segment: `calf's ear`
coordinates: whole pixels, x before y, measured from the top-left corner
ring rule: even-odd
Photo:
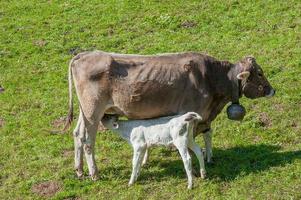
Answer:
[[[245,71],[243,72],[242,72],[237,75],[237,79],[241,80],[245,80],[250,76],[250,72],[246,71]]]
[[[117,122],[113,122],[113,127],[114,129],[118,129],[119,125]]]

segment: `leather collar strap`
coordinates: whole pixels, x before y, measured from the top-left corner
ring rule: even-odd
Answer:
[[[242,81],[238,79],[237,80],[237,76],[240,72],[239,67],[236,65],[234,65],[231,70],[231,76],[230,74],[232,85],[232,91],[231,98],[232,104],[239,104],[239,99],[242,95]]]

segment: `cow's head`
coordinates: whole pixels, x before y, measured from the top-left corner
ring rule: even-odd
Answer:
[[[237,64],[239,68],[240,73],[236,77],[241,80],[242,89],[242,93],[248,98],[253,98],[251,99],[262,97],[271,97],[275,94],[275,90],[273,89],[268,81],[264,75],[262,68],[257,64],[255,58],[250,56],[243,58],[238,64]]]

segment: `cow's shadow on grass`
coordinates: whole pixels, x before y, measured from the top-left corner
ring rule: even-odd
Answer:
[[[214,163],[206,165],[208,179],[217,179],[223,181],[230,181],[234,179],[239,176],[243,176],[247,175],[251,173],[256,173],[268,170],[272,167],[285,165],[292,163],[296,159],[301,159],[301,151],[292,151],[282,152],[280,146],[262,144],[260,145],[240,146],[228,149],[213,149],[214,157]],[[183,165],[180,155],[178,160],[169,161],[162,159],[156,160],[152,160],[151,155],[150,157],[151,159],[149,165],[157,165],[163,170],[157,171],[159,170],[153,171],[147,169],[143,169],[140,177],[140,181],[146,181],[150,179],[159,181],[166,178],[170,177],[174,177],[185,178],[186,176]],[[199,167],[195,156],[193,156],[193,165],[195,169],[199,169]]]

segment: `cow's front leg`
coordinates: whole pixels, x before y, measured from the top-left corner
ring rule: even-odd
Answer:
[[[91,176],[92,180],[97,180],[98,178],[98,172],[95,160],[95,142],[96,134],[98,126],[98,122],[96,122],[92,124],[88,124],[85,128],[86,129],[83,149],[84,149],[86,159],[89,171],[89,175]]]
[[[212,161],[212,155],[213,157],[212,148],[212,131],[210,128],[209,130],[203,133],[204,140],[205,144],[206,157],[207,163],[211,163]]]

